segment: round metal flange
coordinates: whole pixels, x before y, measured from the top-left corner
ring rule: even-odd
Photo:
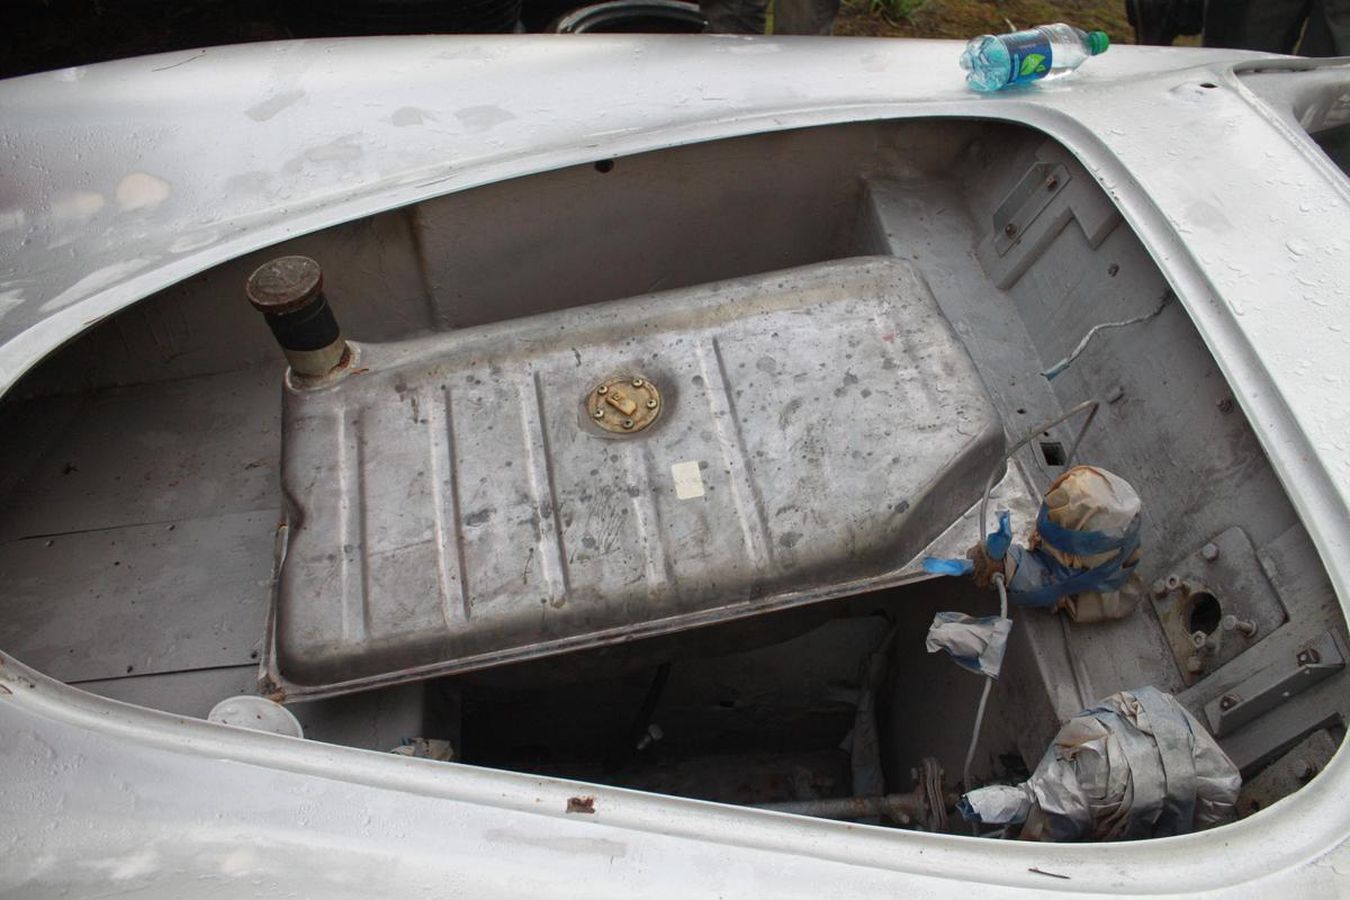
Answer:
[[[634,434],[647,428],[659,418],[663,403],[659,389],[645,377],[638,375],[623,375],[612,377],[595,386],[586,397],[585,406],[588,416],[593,423],[605,431],[615,434]]]

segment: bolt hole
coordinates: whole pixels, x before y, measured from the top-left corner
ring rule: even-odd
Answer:
[[[1212,635],[1219,627],[1222,619],[1222,609],[1218,601],[1212,594],[1202,591],[1191,594],[1188,616],[1189,630],[1193,633],[1199,631]]]
[[[1216,84],[1209,82],[1204,82],[1200,84],[1201,88],[1210,90],[1218,88]]]
[[[612,171],[615,165],[614,160],[610,159],[606,159],[595,162],[594,167],[598,173],[606,174]]]
[[[1064,465],[1066,461],[1066,455],[1062,444],[1057,441],[1040,441],[1040,448],[1044,459],[1047,465],[1054,467],[1060,467]]]

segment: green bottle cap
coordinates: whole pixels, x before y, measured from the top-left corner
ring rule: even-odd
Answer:
[[[1104,52],[1108,49],[1110,42],[1108,35],[1102,31],[1092,31],[1087,35],[1088,41],[1088,45],[1091,55],[1098,55]]]

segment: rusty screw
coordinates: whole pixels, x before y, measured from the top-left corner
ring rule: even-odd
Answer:
[[[1225,695],[1220,698],[1219,705],[1220,709],[1226,711],[1231,709],[1238,704],[1238,699],[1232,695]]]
[[[1050,176],[1045,183],[1046,189],[1052,191],[1059,186],[1059,182],[1057,176]]]
[[[1254,637],[1257,633],[1258,629],[1256,624],[1249,620],[1242,620],[1231,614],[1224,616],[1221,622],[1223,630],[1228,631],[1236,631],[1240,633],[1245,637],[1250,638]]]
[[[1316,650],[1310,648],[1300,651],[1297,655],[1296,660],[1298,664],[1303,666],[1312,665],[1320,662],[1320,656]]]
[[[1004,232],[1006,236],[1011,238],[1016,234],[1018,229],[1016,224],[1012,223],[1008,223],[1004,228]]]

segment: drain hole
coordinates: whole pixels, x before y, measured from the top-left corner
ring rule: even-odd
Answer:
[[[1222,618],[1222,610],[1218,601],[1212,594],[1202,591],[1192,593],[1188,616],[1188,623],[1191,634],[1199,631],[1207,634],[1211,634],[1218,629]]]
[[[1040,441],[1040,447],[1044,459],[1047,465],[1057,467],[1063,466],[1066,462],[1066,458],[1063,446],[1060,442],[1054,441]]]

